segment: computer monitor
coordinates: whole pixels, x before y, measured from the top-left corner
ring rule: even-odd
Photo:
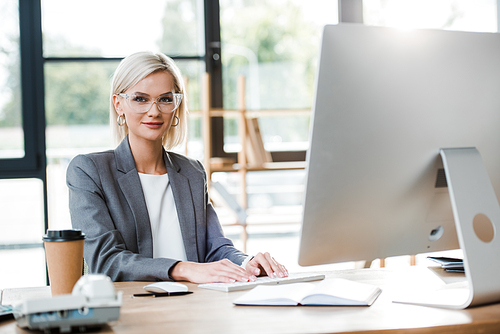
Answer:
[[[480,154],[494,189],[493,198],[497,207],[496,194],[500,195],[500,34],[460,32],[437,30],[405,30],[349,24],[325,26],[323,33],[311,123],[310,146],[307,155],[307,177],[299,254],[299,265],[312,265],[409,255],[460,248],[440,149],[475,147]],[[456,176],[456,189],[460,188],[459,181],[473,180],[466,176]],[[499,228],[498,222],[493,222],[493,232]],[[458,162],[459,168],[470,164]]]

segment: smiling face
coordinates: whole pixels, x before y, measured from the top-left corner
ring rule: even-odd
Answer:
[[[176,112],[161,112],[158,108],[157,103],[153,103],[149,111],[143,113],[139,113],[131,109],[129,104],[124,97],[115,95],[113,98],[116,112],[120,115],[125,115],[125,119],[129,130],[129,139],[132,141],[147,141],[155,143],[161,143],[163,137],[169,129]],[[147,76],[135,85],[124,92],[125,94],[146,97],[151,101],[155,100],[159,97],[169,93],[174,93],[174,80],[172,75],[167,72],[157,72]]]

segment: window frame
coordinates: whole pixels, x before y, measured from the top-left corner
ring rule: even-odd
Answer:
[[[16,179],[35,178],[42,180],[43,186],[44,231],[48,228],[48,220],[45,140],[44,80],[43,69],[41,19],[41,9],[39,0],[19,0],[20,57],[21,72],[22,125],[24,137],[24,158],[14,158],[0,159],[0,179]],[[29,244],[27,248],[41,247],[41,240],[39,244]],[[9,245],[8,249],[28,245]],[[6,244],[1,248],[6,250]]]
[[[45,181],[45,169],[46,165],[45,152],[45,122],[44,99],[44,87],[42,45],[40,0],[19,0],[20,48],[22,104],[22,125],[24,136],[24,158],[14,158],[0,159],[0,172],[1,178],[39,178]]]

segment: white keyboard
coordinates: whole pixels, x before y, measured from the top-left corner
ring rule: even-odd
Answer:
[[[250,289],[258,285],[267,284],[267,285],[278,284],[283,284],[301,282],[319,280],[325,279],[325,275],[321,274],[305,273],[292,273],[288,277],[280,278],[258,277],[256,281],[252,282],[245,282],[223,283],[213,283],[201,284],[197,286],[201,288],[210,289],[227,292]]]

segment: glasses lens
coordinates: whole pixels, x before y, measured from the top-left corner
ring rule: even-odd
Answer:
[[[155,101],[157,106],[161,112],[167,113],[171,112],[176,109],[179,105],[181,100],[182,94],[167,93],[157,98],[156,101],[147,96],[137,95],[129,95],[127,99],[128,103],[132,110],[139,113],[143,113],[149,111]]]
[[[145,112],[149,110],[151,106],[152,102],[150,97],[145,96],[137,95],[128,95],[127,100],[131,109],[136,112]]]
[[[157,104],[159,108],[162,112],[172,112],[178,105],[176,102],[176,94],[169,93],[159,97],[157,100]]]

